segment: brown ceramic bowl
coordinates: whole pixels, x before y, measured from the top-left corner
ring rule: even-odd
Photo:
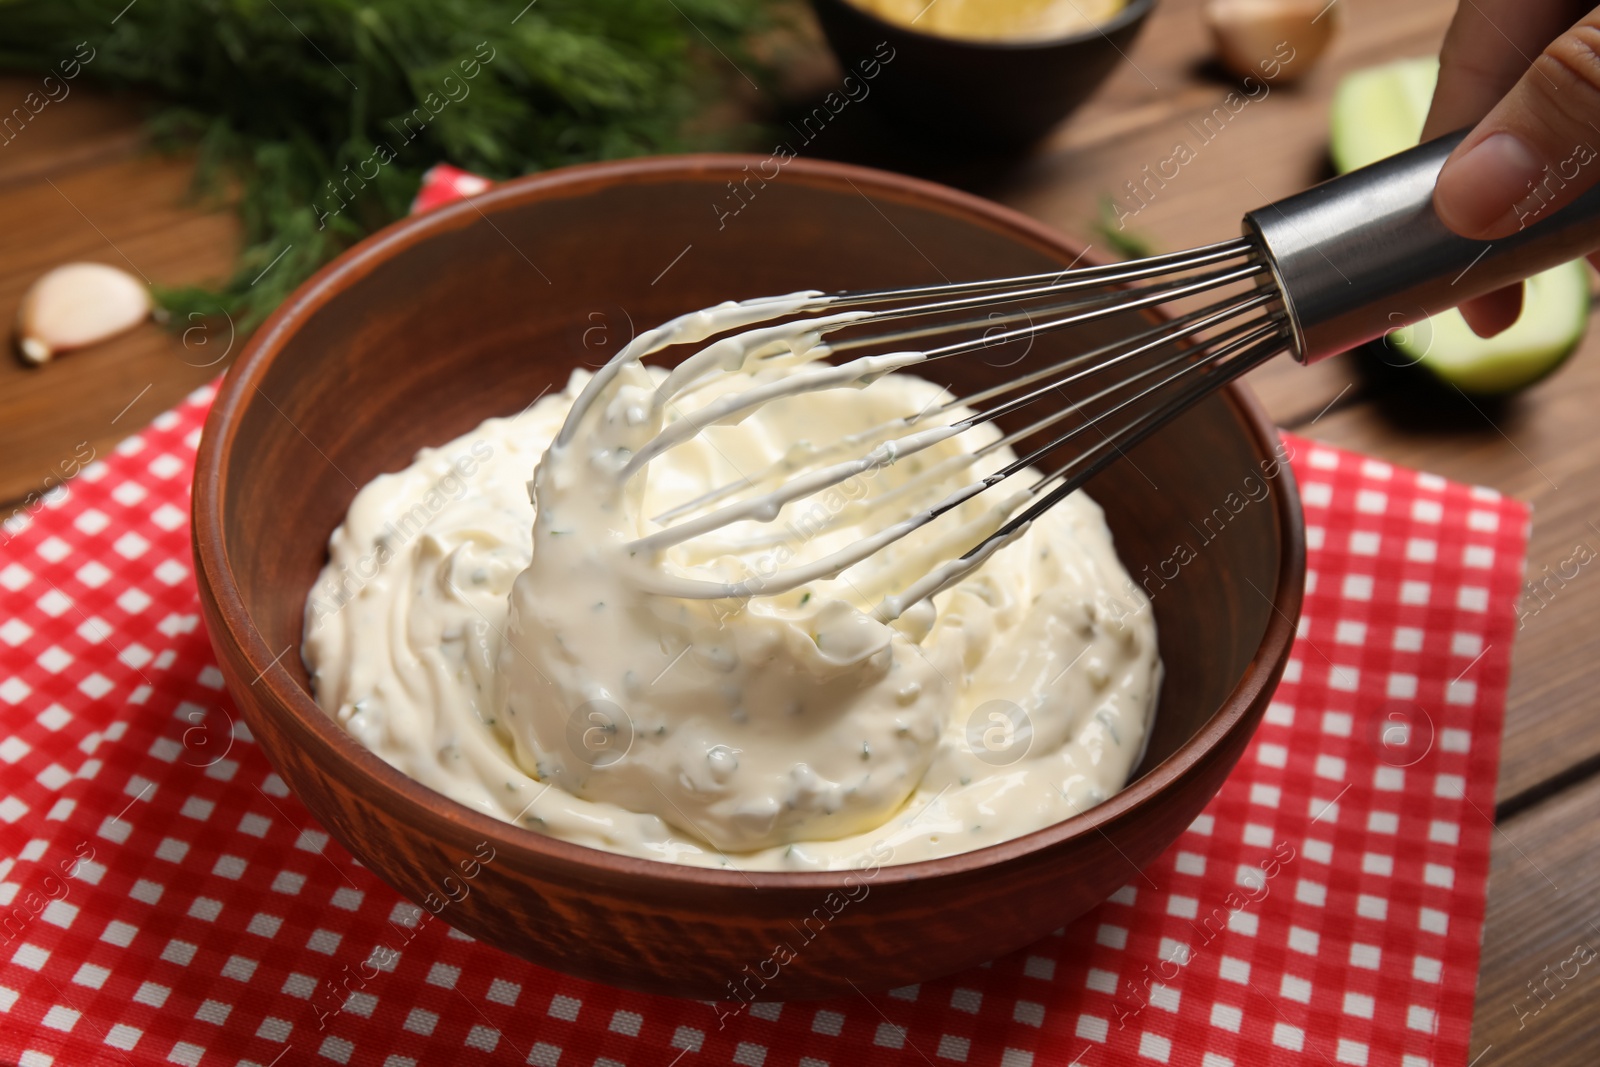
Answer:
[[[594,363],[643,327],[717,301],[806,288],[862,288],[1047,270],[1076,260],[1080,251],[1057,234],[1007,209],[946,188],[861,168],[794,160],[734,218],[719,218],[713,207],[757,159],[711,155],[580,166],[509,183],[469,201],[399,223],[358,245],[299,289],[256,335],[221,387],[199,448],[193,519],[198,579],[209,633],[236,702],[279,773],[324,826],[370,869],[419,904],[487,844],[494,858],[442,917],[473,936],[543,965],[626,988],[714,999],[796,937],[794,922],[822,907],[839,912],[760,995],[788,999],[897,986],[965,968],[1031,942],[1100,902],[1167,847],[1213,796],[1248,742],[1285,664],[1301,601],[1304,535],[1292,478],[1285,467],[1265,499],[1244,508],[1206,545],[1192,529],[1271,462],[1278,437],[1254,400],[1237,385],[1209,399],[1131,453],[1093,482],[1130,572],[1151,586],[1167,673],[1149,750],[1133,784],[1109,801],[1074,819],[978,852],[859,873],[732,873],[628,858],[552,839],[474,812],[416,784],[361,747],[314,704],[298,654],[304,597],[325,560],[324,543],[361,484],[494,415],[512,414],[583,361]],[[1015,373],[975,359],[935,364],[957,388]],[[1072,337],[1040,340],[1035,358],[1095,344],[1131,324],[1114,322]],[[1180,567],[1172,560],[1177,544],[1196,545],[1195,559]]]

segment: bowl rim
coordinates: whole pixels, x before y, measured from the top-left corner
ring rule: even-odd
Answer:
[[[224,632],[210,637],[228,641],[265,687],[275,711],[293,719],[289,729],[321,747],[310,755],[319,766],[347,765],[348,772],[328,771],[343,789],[355,789],[345,772],[370,789],[396,818],[427,832],[463,831],[492,842],[519,865],[580,872],[607,883],[623,880],[668,891],[689,889],[826,890],[848,888],[860,870],[774,871],[694,866],[615,853],[545,835],[468,807],[414,780],[357,742],[299,686],[249,618],[224,543],[224,471],[246,404],[278,354],[305,323],[343,290],[395,256],[443,232],[489,222],[495,211],[517,205],[581,196],[619,185],[737,174],[765,157],[745,154],[694,154],[580,164],[508,181],[470,198],[397,221],[353,246],[300,285],[251,338],[217,390],[196,454],[191,527],[197,578],[208,591]],[[968,875],[1054,848],[1081,836],[1102,832],[1193,772],[1255,707],[1287,661],[1301,605],[1305,567],[1304,525],[1292,468],[1284,461],[1272,511],[1280,540],[1280,559],[1267,627],[1240,680],[1208,721],[1169,757],[1104,802],[1080,814],[1012,839],[954,855],[878,867],[872,877],[875,885]],[[994,229],[1067,262],[1083,254],[1073,241],[1026,215],[979,197],[920,179],[851,164],[794,158],[785,165],[784,178],[838,191],[850,186],[870,201],[865,190]],[[1220,390],[1262,456],[1277,454],[1280,436],[1259,402],[1236,381]]]
[[[1157,0],[1130,0],[1109,18],[1082,30],[1059,36],[1022,39],[978,39],[960,36],[933,33],[887,19],[851,0],[813,0],[813,2],[828,2],[847,8],[873,26],[905,35],[915,40],[996,53],[1043,50],[1072,46],[1103,38],[1110,42],[1110,35],[1146,18],[1154,8]]]

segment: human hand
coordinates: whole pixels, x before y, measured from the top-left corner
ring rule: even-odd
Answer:
[[[1435,187],[1434,208],[1445,225],[1460,235],[1485,241],[1504,237],[1565,206],[1600,180],[1600,10],[1569,0],[1462,0],[1442,46],[1438,84],[1423,134],[1425,140],[1477,123],[1445,163]],[[1487,338],[1511,325],[1520,313],[1523,289],[1519,284],[1475,300],[1460,309],[1473,331]],[[1589,258],[1600,267],[1600,253]]]

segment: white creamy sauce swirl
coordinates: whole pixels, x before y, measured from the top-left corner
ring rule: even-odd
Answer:
[[[717,370],[668,400],[696,366],[674,378],[634,363],[573,380],[514,418],[495,419],[362,488],[329,543],[329,562],[308,599],[303,651],[319,704],[365,746],[414,779],[468,806],[565,840],[649,859],[746,869],[839,869],[944,856],[1010,839],[1068,818],[1120,790],[1143,749],[1162,675],[1151,611],[1117,559],[1099,507],[1075,493],[942,592],[898,616],[881,606],[999,525],[990,491],[836,575],[820,563],[1015,459],[1008,448],[972,455],[999,435],[989,428],[930,435],[913,454],[869,464],[833,488],[676,544],[645,543],[663,512],[749,477],[743,500],[796,484],[795,466],[844,439],[942,405],[950,397],[926,380],[890,371],[914,358],[872,365],[849,387],[802,393],[794,383],[836,368],[805,362],[816,337],[780,330],[736,352],[709,345],[697,367]],[[768,317],[724,306],[677,328],[687,341]],[[777,398],[690,434],[684,419],[733,407],[731,396],[770,385]],[[704,581],[769,594],[708,600],[672,595]],[[597,403],[558,440],[563,422],[586,386]],[[682,441],[646,462],[632,463],[664,428]]]

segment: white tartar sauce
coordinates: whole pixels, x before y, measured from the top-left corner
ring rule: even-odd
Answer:
[[[329,543],[329,561],[308,598],[303,653],[320,706],[365,746],[417,781],[470,807],[569,842],[660,861],[755,870],[843,869],[940,857],[1015,838],[1084,811],[1122,788],[1143,750],[1162,674],[1150,605],[1117,559],[1101,510],[1082,492],[1072,494],[975,567],[958,569],[942,593],[901,610],[895,598],[999,525],[999,487],[839,571],[840,554],[1016,459],[984,426],[955,435],[938,430],[971,412],[952,406],[915,444],[822,491],[778,507],[788,487],[851,438],[856,459],[887,437],[879,429],[949,402],[941,388],[897,369],[917,360],[896,357],[847,372],[810,360],[827,351],[812,334],[769,330],[735,352],[713,351],[686,380],[630,361],[596,375],[577,370],[563,393],[545,396],[515,417],[494,419],[362,488]],[[640,338],[643,351],[770,317],[725,305]],[[683,541],[660,531],[754,498],[758,505],[705,522]],[[675,508],[736,484],[742,491],[675,515]],[[807,392],[807,375],[834,375],[833,388]],[[562,430],[585,387],[595,402]],[[649,442],[665,431],[674,446],[654,454]],[[752,389],[770,400],[744,409]]]

